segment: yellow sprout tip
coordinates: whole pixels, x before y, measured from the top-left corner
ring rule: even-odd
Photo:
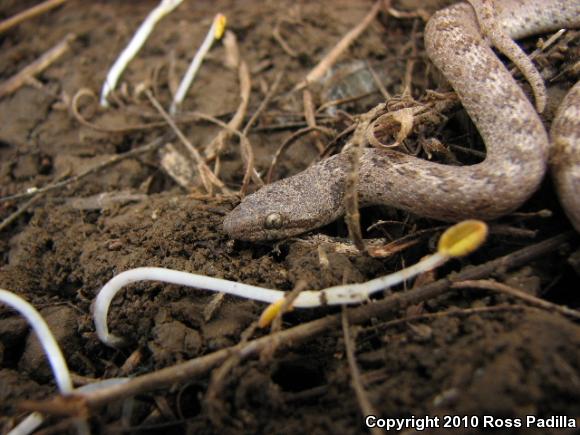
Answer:
[[[449,257],[459,257],[467,255],[479,248],[486,238],[488,233],[488,227],[484,222],[477,220],[465,220],[447,229],[442,235],[438,244],[438,252]]]
[[[285,299],[283,298],[271,304],[264,310],[259,319],[258,324],[260,328],[264,328],[270,325],[271,323],[281,310],[282,305]]]
[[[214,36],[216,40],[217,40],[221,39],[225,31],[227,23],[227,19],[225,15],[221,14],[218,14],[215,19],[216,26]]]

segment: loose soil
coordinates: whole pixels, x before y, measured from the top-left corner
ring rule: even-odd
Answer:
[[[348,237],[342,221],[316,232],[330,237],[323,243],[308,236],[275,244],[245,243],[229,239],[220,226],[225,215],[240,199],[235,195],[208,195],[202,187],[182,189],[161,166],[157,151],[120,161],[82,180],[46,194],[0,232],[0,287],[18,293],[41,311],[59,341],[77,381],[143,374],[237,344],[264,308],[263,304],[228,296],[208,314],[214,295],[209,292],[152,282],[130,285],[115,299],[109,316],[110,328],[130,344],[120,351],[99,343],[91,317],[91,303],[102,285],[117,273],[138,266],[160,266],[291,291],[301,281],[314,290],[347,281],[360,282],[403,268],[432,251],[440,230],[423,233],[416,245],[382,258],[336,250],[337,238]],[[171,132],[170,127],[118,130],[160,119],[141,91],[149,87],[165,107],[169,104],[170,81],[182,74],[217,12],[223,12],[238,40],[241,58],[249,65],[252,89],[247,119],[255,112],[278,74],[283,71],[281,84],[249,135],[259,172],[265,173],[277,148],[294,132],[305,125],[301,92],[291,91],[324,54],[369,11],[370,2],[344,0],[313,2],[230,0],[186,2],[162,21],[124,75],[112,108],[99,110],[90,98],[81,99],[81,114],[105,132],[80,124],[70,111],[71,98],[83,87],[98,93],[109,67],[156,1],[70,1],[60,8],[26,22],[0,36],[0,81],[6,80],[70,33],[77,35],[69,52],[37,77],[38,81],[0,100],[0,196],[7,196],[62,180]],[[466,289],[396,311],[353,328],[356,346],[355,356],[368,400],[379,417],[468,416],[522,417],[526,415],[580,417],[580,325],[555,312],[530,308],[515,298]],[[288,346],[266,357],[242,361],[229,372],[217,394],[207,395],[211,374],[169,388],[140,394],[123,414],[120,402],[94,411],[91,423],[96,433],[365,433],[363,412],[354,392],[341,329],[333,330],[306,342]],[[340,132],[351,124],[351,116],[363,113],[384,100],[368,71],[370,64],[390,95],[401,95],[408,60],[416,59],[411,82],[412,96],[419,100],[429,90],[445,89],[423,52],[421,19],[395,19],[382,13],[346,52],[324,83],[311,88],[316,108],[331,99],[367,95],[320,114],[319,123]],[[57,389],[37,341],[23,319],[5,306],[0,306],[0,431],[6,432],[27,413],[17,406],[21,400],[51,398]],[[457,260],[436,273],[437,277],[504,255],[570,228],[547,179],[538,193],[518,213],[491,224],[491,235],[484,247],[467,259]],[[578,308],[578,240],[572,240],[553,253],[514,270],[499,270],[489,277],[553,302]],[[239,103],[238,73],[226,65],[224,44],[216,44],[202,67],[184,107],[229,121]],[[413,150],[422,136],[469,149],[450,148],[462,163],[474,161],[468,150],[483,148],[466,115],[458,108],[447,114],[448,122],[413,133],[406,143]],[[394,240],[441,224],[384,207],[362,210],[364,237]],[[568,36],[539,60],[540,69],[557,79],[550,83],[550,105],[544,118],[548,126],[560,98],[573,82],[567,67],[579,59],[579,38]],[[315,142],[328,144],[328,137],[307,135],[288,148],[274,174],[276,179],[299,172],[318,158]],[[232,192],[239,190],[245,169],[237,138],[232,138],[222,153],[219,177]],[[203,120],[179,124],[191,142],[202,150],[221,129]],[[338,311],[334,308],[287,313],[283,329]],[[31,6],[37,2],[5,0],[0,7],[1,20]],[[396,8],[412,11],[422,5],[429,14],[447,2],[400,2]],[[388,320],[449,310],[451,314],[384,326]],[[0,222],[17,210],[26,200],[0,202]],[[46,426],[49,433],[71,430],[70,421],[53,417]],[[505,308],[462,315],[460,310],[498,306]],[[534,49],[537,37],[522,42],[527,52]],[[536,429],[534,433],[562,433],[553,429]],[[474,433],[477,429],[455,429],[454,433]],[[187,157],[186,151],[175,138],[174,145]],[[272,34],[277,28],[286,48]],[[549,217],[536,212],[550,209]],[[106,201],[94,196],[106,192]]]

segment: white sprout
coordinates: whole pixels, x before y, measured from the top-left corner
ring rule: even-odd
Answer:
[[[24,299],[9,291],[0,288],[0,301],[10,306],[24,316],[35,332],[44,351],[48,359],[60,392],[65,395],[73,391],[73,387],[69,370],[60,348],[44,319],[34,307]]]
[[[173,10],[183,2],[183,0],[162,0],[158,6],[152,11],[149,14],[143,22],[129,43],[114,63],[106,77],[101,93],[100,104],[104,107],[108,106],[107,97],[115,88],[119,78],[125,69],[127,65],[135,56],[141,48],[153,30],[158,21]]]
[[[38,337],[40,343],[48,359],[59,390],[63,394],[68,394],[73,391],[73,387],[69,370],[60,348],[57,342],[45,321],[36,309],[24,299],[13,293],[4,289],[0,289],[0,301],[8,305],[19,312],[29,323]],[[11,435],[25,435],[30,433],[36,429],[43,421],[42,414],[35,412],[30,415],[17,426],[8,433]]]
[[[125,271],[117,275],[105,284],[98,294],[94,304],[93,311],[95,326],[98,337],[104,343],[115,348],[122,344],[122,339],[109,333],[107,321],[108,311],[112,300],[121,288],[130,283],[147,280],[157,281],[215,291],[272,304],[286,297],[286,292],[186,272],[154,267],[143,267]],[[310,308],[325,305],[340,305],[361,303],[368,300],[369,296],[375,293],[398,284],[424,271],[430,270],[444,263],[449,257],[440,253],[436,253],[408,268],[386,276],[380,277],[364,283],[341,285],[318,291],[302,291],[291,305],[296,308]]]
[[[398,284],[416,275],[433,269],[441,265],[451,258],[467,255],[479,247],[484,241],[487,235],[487,227],[485,223],[477,220],[467,220],[448,228],[442,235],[438,244],[437,252],[425,258],[416,264],[400,271],[362,283],[335,286],[318,291],[302,291],[292,303],[293,308],[308,308],[326,305],[342,305],[360,303],[369,299],[370,295]],[[151,280],[221,292],[271,304],[265,311],[261,320],[270,318],[279,307],[279,303],[285,298],[286,292],[186,272],[154,267],[142,267],[123,272],[115,276],[106,283],[97,295],[93,308],[95,326],[98,337],[105,344],[114,347],[122,346],[122,339],[109,333],[107,321],[108,312],[112,299],[123,286],[138,281]]]
[[[44,417],[38,412],[34,412],[29,415],[8,433],[8,435],[27,435],[31,433],[43,423]]]
[[[225,30],[225,25],[226,19],[224,15],[217,13],[209,30],[201,46],[196,53],[185,74],[180,83],[172,102],[170,109],[170,114],[175,115],[179,107],[182,103],[199,69],[204,58],[211,48],[214,40],[218,40],[222,37]]]

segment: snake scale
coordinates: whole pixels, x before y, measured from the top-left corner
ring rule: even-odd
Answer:
[[[484,141],[487,152],[484,162],[468,166],[449,166],[424,160],[392,150],[365,148],[360,157],[358,192],[360,205],[386,204],[422,216],[444,221],[456,221],[469,218],[494,219],[518,209],[536,190],[545,175],[548,159],[552,161],[552,173],[561,203],[576,229],[580,232],[580,82],[573,87],[560,106],[552,126],[550,139],[534,107],[490,46],[496,39],[485,36],[485,11],[492,11],[494,16],[492,22],[514,46],[513,40],[562,28],[580,28],[580,0],[470,0],[470,4],[459,3],[439,11],[430,18],[425,31],[425,44],[428,56],[453,87]],[[344,185],[352,165],[345,152],[326,159],[298,174],[271,184],[246,197],[224,220],[224,230],[233,238],[252,241],[280,239],[301,233],[330,223],[344,214]]]

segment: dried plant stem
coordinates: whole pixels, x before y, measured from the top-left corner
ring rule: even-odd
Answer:
[[[59,6],[68,0],[48,0],[24,11],[1,22],[0,23],[0,34],[25,21],[29,19],[33,18]]]
[[[245,135],[247,135],[252,127],[255,123],[261,114],[265,109],[274,96],[285,73],[285,68],[282,68],[278,73],[264,98],[261,102],[257,109],[252,115],[241,132]]]
[[[303,89],[303,96],[304,116],[307,123],[308,127],[317,127],[316,118],[316,114],[312,94],[309,89]],[[315,145],[319,152],[319,154],[323,153],[325,146],[322,142],[319,133],[315,132],[313,135]]]
[[[217,187],[224,192],[228,191],[223,182],[217,178],[206,164],[199,152],[187,138],[173,120],[148,89],[146,94],[152,104],[158,111],[175,133],[180,140],[190,153],[197,166],[203,185],[207,192],[212,192],[212,186]]]
[[[466,281],[456,282],[452,284],[451,288],[471,288],[488,290],[508,295],[524,301],[534,306],[550,311],[554,311],[560,314],[580,320],[580,311],[568,308],[568,307],[556,304],[550,302],[534,296],[523,291],[509,286],[505,284],[489,280],[464,280]]]
[[[351,383],[356,395],[362,416],[374,415],[378,415],[371,403],[367,395],[362,382],[360,371],[356,362],[355,351],[355,340],[351,335],[348,316],[348,308],[343,305],[341,315],[341,321],[347,359],[351,376]],[[377,427],[369,429],[372,435],[380,435],[384,432]]]
[[[162,137],[156,139],[148,144],[142,146],[122,154],[117,155],[100,164],[88,169],[77,175],[58,182],[52,183],[41,188],[36,188],[30,189],[26,192],[14,195],[6,196],[0,198],[0,203],[26,198],[60,189],[68,185],[79,181],[85,178],[125,159],[129,158],[151,151],[155,150],[163,145],[166,139]]]
[[[247,65],[244,61],[241,61],[238,68],[238,78],[240,86],[240,103],[234,115],[227,124],[228,128],[218,134],[206,148],[204,153],[207,160],[212,160],[218,156],[223,148],[225,142],[231,135],[231,130],[239,130],[239,129],[246,114],[251,92],[251,79]]]
[[[377,0],[367,15],[363,19],[363,20],[347,33],[331,50],[308,74],[305,79],[296,86],[293,90],[300,90],[309,85],[309,84],[318,80],[325,74],[325,72],[335,64],[341,54],[349,47],[352,42],[358,38],[376,17],[383,4],[383,0]],[[386,7],[390,7],[390,1],[386,1]]]
[[[25,203],[19,207],[16,211],[12,213],[5,219],[0,223],[0,232],[2,231],[10,225],[20,216],[27,210],[39,201],[43,196],[42,194],[38,194],[34,196]]]
[[[362,235],[362,231],[360,225],[360,217],[358,191],[361,148],[361,144],[357,141],[353,147],[347,151],[349,156],[351,167],[345,182],[345,192],[343,201],[345,205],[345,222],[347,226],[350,239],[359,251],[366,254],[367,250]]]
[[[0,98],[11,94],[15,92],[21,87],[35,78],[33,77],[47,68],[69,50],[70,44],[76,37],[74,34],[67,34],[60,42],[46,52],[40,57],[0,85]]]
[[[296,50],[292,49],[285,39],[281,33],[281,26],[282,20],[277,20],[276,24],[272,30],[272,34],[273,38],[277,41],[283,50],[288,55],[293,58],[298,58],[299,56]]]

